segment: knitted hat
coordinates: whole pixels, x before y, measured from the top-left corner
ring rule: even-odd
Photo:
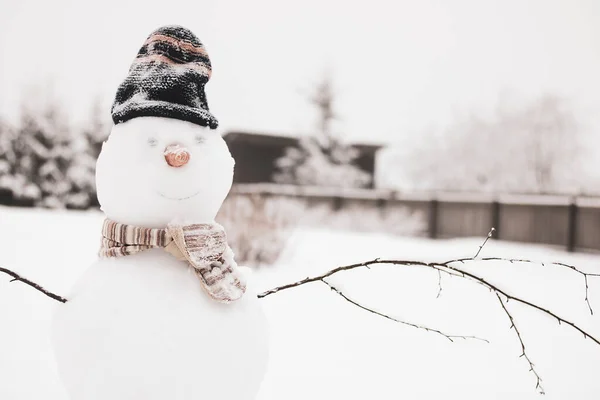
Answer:
[[[204,88],[211,75],[211,63],[204,47],[192,32],[180,26],[164,26],[151,33],[139,51],[129,70],[129,74],[119,87],[111,110],[113,122],[117,124],[136,117],[147,116],[165,117],[180,119],[215,129],[218,125],[218,121],[209,111]]]

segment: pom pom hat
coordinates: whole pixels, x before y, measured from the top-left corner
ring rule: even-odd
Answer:
[[[209,111],[204,88],[211,75],[211,64],[207,53],[203,45],[191,31],[179,26],[164,26],[151,33],[139,51],[129,70],[128,75],[119,87],[111,110],[113,122],[117,124],[136,117],[147,116],[174,118],[187,121],[214,129],[218,127],[218,121]]]

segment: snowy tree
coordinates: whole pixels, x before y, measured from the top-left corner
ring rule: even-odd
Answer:
[[[387,184],[406,189],[493,192],[548,193],[576,193],[582,185],[578,161],[580,153],[580,131],[573,113],[565,100],[556,96],[546,95],[520,106],[506,104],[499,106],[492,116],[487,118],[472,114],[439,131],[430,131],[419,135],[421,139],[420,146],[407,146],[397,151],[388,171],[393,172],[395,178],[404,180],[397,185],[392,181]]]
[[[276,161],[277,171],[273,177],[277,182],[290,184],[343,187],[366,187],[370,182],[371,178],[369,174],[356,166],[354,162],[359,155],[358,150],[345,143],[334,133],[331,125],[336,116],[334,109],[335,97],[332,80],[329,75],[325,75],[323,79],[316,87],[314,91],[309,97],[310,102],[318,112],[318,135],[301,138],[298,143],[298,147],[287,148],[284,155]]]
[[[0,177],[4,176],[10,173],[10,164],[9,160],[11,151],[11,143],[13,134],[11,126],[4,120],[0,118]]]
[[[72,162],[67,172],[67,177],[72,185],[72,190],[68,197],[68,206],[76,208],[85,208],[97,205],[97,200],[95,182],[95,171],[96,161],[100,153],[103,143],[106,139],[110,130],[109,112],[103,106],[100,98],[96,98],[92,105],[90,116],[73,139],[73,148],[74,150]]]
[[[19,126],[13,140],[12,150],[14,158],[13,169],[13,194],[16,198],[33,200],[36,205],[50,207],[64,207],[67,194],[72,190],[66,174],[71,162],[73,152],[69,126],[65,115],[56,101],[45,101],[42,105],[24,102],[21,107],[21,113]]]
[[[10,125],[4,120],[0,119],[0,197],[12,199],[12,169],[11,165],[14,160],[12,149],[12,144],[14,131]]]
[[[577,185],[577,172],[574,161],[579,153],[579,130],[574,115],[567,107],[565,101],[555,96],[545,96],[516,115],[516,131],[521,131],[524,140],[523,147],[527,154],[525,161],[527,167],[532,175],[535,191],[545,193],[567,189],[574,190]]]
[[[0,120],[0,195],[11,202],[23,205],[32,205],[53,208],[86,208],[97,205],[95,186],[95,163],[110,128],[108,110],[104,110],[98,98],[93,104],[90,116],[81,127],[74,129],[68,121],[66,113],[51,91],[34,86],[30,88],[21,105],[20,116],[14,127]]]

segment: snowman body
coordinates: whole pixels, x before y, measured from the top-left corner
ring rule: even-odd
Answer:
[[[54,318],[52,338],[59,374],[73,400],[203,400],[251,400],[255,398],[266,370],[268,355],[267,323],[246,270],[247,290],[242,298],[229,304],[217,303],[204,292],[191,265],[160,249],[151,249],[123,257],[100,259],[85,271],[70,293],[68,302],[58,308]],[[232,184],[233,160],[221,136],[214,131],[182,120],[156,117],[139,117],[115,126],[103,148],[97,166],[98,197],[106,217],[117,222],[147,228],[163,228],[173,220],[195,223],[212,223]],[[174,145],[188,153],[188,162],[175,168],[165,160],[164,149]]]

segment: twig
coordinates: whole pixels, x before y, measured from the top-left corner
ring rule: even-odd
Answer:
[[[13,277],[9,282],[20,281],[39,291],[49,297],[53,299],[62,303],[66,303],[67,299],[64,298],[45,289],[41,286],[36,283],[31,281],[8,269],[0,267],[0,271]]]
[[[551,262],[547,263],[525,259],[506,258],[494,257],[484,257],[476,260],[479,261],[503,261],[513,263],[518,263],[516,262],[524,263],[541,264],[542,266],[551,265],[559,266],[567,268],[583,276],[585,287],[585,296],[584,300],[592,316],[594,314],[593,309],[589,300],[589,292],[588,277],[600,277],[600,273],[590,273],[582,271],[575,266],[560,262]],[[446,261],[440,264],[463,263],[470,261],[475,261],[475,258],[460,258],[457,259]],[[485,245],[485,240],[484,242],[480,249]]]
[[[541,263],[544,267],[546,264],[564,267],[569,269],[579,274],[584,278],[585,292],[585,296],[584,300],[589,310],[591,315],[594,315],[593,309],[589,300],[589,294],[588,277],[600,277],[600,273],[593,273],[585,272],[572,265],[560,262],[553,262],[549,263]],[[512,263],[518,262],[525,263],[538,263],[535,261],[524,259],[505,259],[497,257],[485,257],[478,260],[485,261],[508,261]]]
[[[600,277],[600,274],[592,273],[587,273],[580,270],[574,266],[567,264],[558,262],[553,264],[565,267],[570,269],[578,273],[584,277],[585,291],[585,299],[584,299],[587,305],[591,315],[595,314],[594,313],[591,305],[589,299],[589,294],[588,277]]]
[[[437,270],[438,276],[438,290],[437,294],[436,299],[440,297],[442,290],[442,280],[441,271],[439,270]]]
[[[300,281],[288,284],[268,290],[264,292],[257,295],[258,298],[263,298],[281,291],[316,281],[321,281],[321,280],[341,271],[349,270],[360,267],[368,267],[369,265],[378,263],[380,259],[376,257],[376,259],[370,261],[359,263],[349,265],[333,269],[321,275],[313,277],[308,277]]]
[[[478,250],[473,258],[473,259],[477,258],[483,248],[487,242],[492,236],[495,229],[496,228],[492,227],[489,232],[483,243],[480,245]]]
[[[600,346],[600,340],[573,323],[559,316],[553,312],[547,309],[511,294],[495,285],[476,275],[467,271],[451,265],[459,262],[474,261],[480,261],[472,259],[465,259],[453,260],[445,262],[436,262],[428,263],[419,261],[405,260],[382,260],[378,258],[369,261],[338,267],[322,274],[312,277],[308,277],[300,281],[274,288],[259,294],[257,298],[263,298],[281,291],[300,286],[309,283],[321,281],[328,277],[343,271],[347,271],[372,265],[386,265],[421,266],[436,269],[449,274],[471,279],[485,287],[491,291],[501,294],[508,299],[516,301],[556,319],[559,323],[563,323],[578,331],[583,334],[585,338],[589,338]]]
[[[516,296],[509,294],[504,290],[480,277],[471,273],[449,265],[441,265],[445,267],[458,272],[466,277],[475,281],[481,284],[497,294],[501,294],[506,298],[518,302],[543,313],[556,319],[559,323],[563,323],[578,331],[583,334],[584,338],[589,338],[597,344],[600,345],[600,340],[578,326],[574,323],[567,320],[561,317],[549,310]],[[384,259],[381,263],[386,263]]]
[[[495,293],[504,311],[508,317],[511,323],[510,329],[514,330],[519,341],[521,346],[522,352],[523,353],[519,356],[524,358],[529,364],[530,370],[536,378],[536,388],[540,394],[544,395],[545,393],[544,389],[541,384],[542,379],[535,369],[534,365],[529,357],[526,352],[525,345],[523,340],[512,315],[508,310],[499,294]]]
[[[584,274],[585,292],[585,299],[584,299],[586,303],[587,304],[591,315],[593,315],[593,310],[589,301],[588,294],[589,289],[588,282],[588,275]]]
[[[489,344],[489,341],[485,339],[474,336],[456,335],[450,335],[443,332],[439,330],[420,325],[397,319],[388,315],[372,309],[365,306],[350,298],[344,294],[337,288],[324,279],[320,280],[329,287],[333,291],[347,301],[356,306],[364,310],[395,322],[415,328],[424,330],[428,332],[436,333],[446,338],[452,342],[457,338],[464,339],[471,339],[483,341]]]

